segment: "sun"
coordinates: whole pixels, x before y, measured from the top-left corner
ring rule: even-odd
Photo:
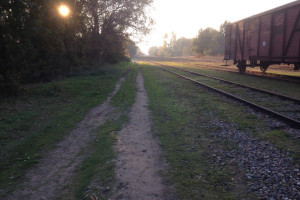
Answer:
[[[69,8],[67,6],[63,5],[62,4],[59,8],[59,11],[62,16],[68,16],[70,12]]]

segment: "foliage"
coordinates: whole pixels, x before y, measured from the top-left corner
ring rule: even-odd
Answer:
[[[60,16],[57,8],[61,5],[61,1],[55,0],[50,1],[42,0],[2,0],[0,3],[0,95],[14,93],[16,93],[20,84],[38,81],[48,81],[54,78],[65,76],[67,73],[97,66],[104,62],[116,62],[122,60],[128,60],[129,56],[134,54],[134,43],[130,38],[140,33],[145,34],[149,32],[153,20],[147,16],[147,10],[153,0],[93,0],[89,1],[85,0],[65,0],[64,3],[69,7],[71,11],[69,16],[65,17]]]
[[[178,39],[174,45],[174,50],[173,55],[176,56],[189,56],[193,55],[191,43],[191,41],[193,40],[189,39],[183,37],[179,39]]]
[[[153,46],[149,48],[148,53],[150,56],[158,56],[159,48],[160,47]]]
[[[171,38],[168,43],[168,34],[165,34],[164,40],[164,44],[160,47],[156,47],[154,46],[149,48],[148,54],[151,56],[163,56],[161,57],[168,56],[188,56],[193,55],[191,43],[192,40],[183,37],[177,40],[176,38],[176,34],[175,33],[171,33]]]
[[[212,28],[200,29],[197,36],[195,38],[189,39],[183,37],[177,40],[176,38],[176,34],[172,32],[170,40],[167,33],[164,37],[164,42],[162,46],[158,47],[154,46],[149,49],[148,54],[151,56],[159,56],[163,57],[168,56],[192,56],[193,54],[200,55],[216,55],[224,53],[225,39],[225,28],[230,23],[227,21],[220,25],[220,29],[219,31]]]
[[[214,55],[218,53],[220,53],[219,45],[218,41],[219,33],[218,31],[212,28],[206,28],[205,30],[201,29],[200,29],[198,34],[196,38],[194,39],[193,40],[193,50],[195,53],[199,53],[203,55]]]
[[[218,31],[212,28],[200,29],[196,38],[194,38],[192,44],[194,53],[204,55],[213,55],[222,54],[224,53],[225,37],[225,29],[226,25],[230,22],[226,21],[220,26],[220,30]]]

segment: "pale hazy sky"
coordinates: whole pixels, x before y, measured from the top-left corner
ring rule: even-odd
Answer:
[[[143,42],[139,43],[138,45],[144,53],[148,53],[149,46],[161,46],[163,42],[163,38],[166,33],[170,34],[171,32],[175,32],[177,36],[177,39],[181,37],[192,38],[196,36],[200,28],[204,28],[211,27],[219,30],[220,25],[226,20],[233,22],[259,13],[294,1],[296,0],[154,0],[153,9],[150,14],[156,23],[153,28],[152,32],[148,36],[144,37]]]

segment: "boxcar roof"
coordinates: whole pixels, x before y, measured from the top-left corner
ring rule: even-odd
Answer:
[[[296,1],[280,6],[264,12],[254,15],[251,16],[247,18],[245,18],[241,20],[236,21],[231,24],[233,24],[246,20],[258,17],[264,15],[275,12],[286,9],[292,7],[299,5],[300,5],[300,0],[296,0]]]

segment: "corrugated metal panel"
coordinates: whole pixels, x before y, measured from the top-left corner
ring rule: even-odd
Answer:
[[[271,14],[266,14],[268,15],[261,16],[260,34],[260,39],[258,49],[259,47],[259,56],[269,56],[270,41],[271,27]]]
[[[271,56],[274,57],[282,57],[283,55],[284,36],[284,26],[285,16],[285,12],[278,12],[280,13],[275,13],[273,16],[273,22],[272,33],[272,37]]]
[[[237,24],[236,38],[237,44],[236,59],[239,60],[243,60],[243,28],[244,22],[242,21]]]
[[[232,26],[230,25],[226,27],[225,34],[225,55],[224,59],[227,60],[232,59],[231,54],[231,32]]]
[[[230,55],[231,55],[231,59],[235,59],[236,57],[236,24],[234,24],[230,27],[232,27],[231,32],[231,38],[230,42],[231,40],[231,46],[230,44],[231,48]]]
[[[299,36],[296,36],[300,34],[296,34],[292,32],[294,32],[294,27],[295,29],[297,24],[296,21],[297,20],[299,13],[299,7],[297,8],[291,8],[287,13],[287,20],[286,39],[285,54],[286,57],[296,57],[298,56],[299,48]]]
[[[259,18],[254,18],[256,19],[253,19],[250,26],[251,32],[251,38],[249,51],[249,53],[250,51],[249,56],[257,56],[258,54],[258,49],[259,33]]]

